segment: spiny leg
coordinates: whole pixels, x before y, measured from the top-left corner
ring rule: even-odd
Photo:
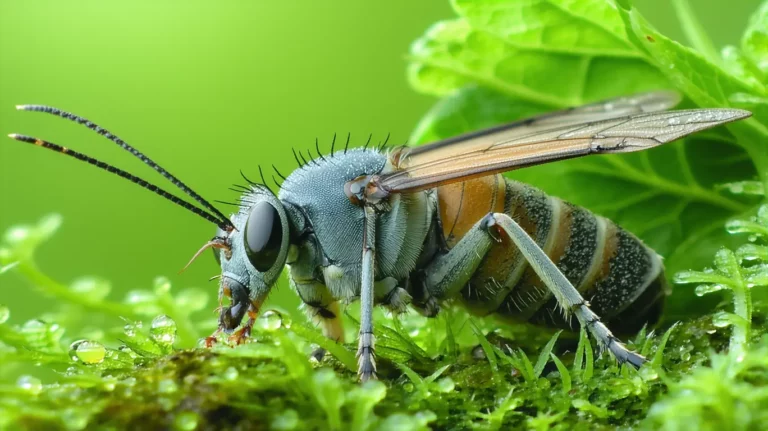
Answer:
[[[645,362],[645,358],[638,354],[627,349],[600,320],[598,316],[591,310],[581,295],[530,236],[508,215],[500,213],[490,213],[483,220],[489,229],[496,226],[512,240],[526,259],[531,267],[552,293],[560,306],[566,313],[575,315],[581,325],[591,333],[601,346],[608,349],[620,363],[628,362],[635,367],[639,367]]]
[[[376,219],[375,209],[367,204],[365,208],[364,240],[362,258],[361,291],[360,299],[361,305],[361,312],[359,338],[359,345],[357,354],[358,362],[358,375],[361,381],[366,381],[375,377],[376,369],[374,355],[374,346],[375,340],[373,328],[374,282]]]

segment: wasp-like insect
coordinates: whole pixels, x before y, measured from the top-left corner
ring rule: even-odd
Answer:
[[[387,151],[376,148],[345,148],[314,159],[299,161],[300,167],[284,179],[277,196],[264,184],[251,183],[243,191],[237,212],[228,217],[163,168],[113,134],[83,118],[46,106],[24,105],[17,109],[50,113],[83,124],[132,153],[200,204],[203,209],[131,174],[73,150],[40,139],[13,134],[12,138],[62,153],[117,174],[218,225],[218,232],[195,256],[212,247],[221,266],[219,298],[231,297],[231,306],[220,306],[219,331],[233,332],[247,314],[247,321],[231,337],[240,342],[249,336],[259,309],[285,266],[289,267],[291,284],[327,337],[343,342],[339,303],[359,299],[361,304],[358,358],[360,379],[375,377],[372,307],[377,303],[401,313],[409,304],[427,316],[437,316],[442,301],[459,298],[475,315],[495,314],[540,324],[568,326],[571,315],[620,361],[639,367],[645,359],[624,347],[601,320],[627,333],[658,319],[668,290],[660,257],[637,238],[606,219],[499,175],[506,171],[585,155],[631,152],[651,148],[715,126],[749,117],[749,112],[736,109],[705,109],[666,111],[679,101],[676,93],[654,92],[600,102],[515,122],[418,147],[401,147]]]

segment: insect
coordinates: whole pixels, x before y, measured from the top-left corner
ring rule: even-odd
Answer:
[[[54,108],[34,105],[18,106],[20,110],[46,112],[83,124],[135,155],[198,203],[199,207],[125,171],[75,151],[41,139],[14,134],[9,137],[74,157],[120,176],[147,189],[217,225],[217,233],[192,259],[211,247],[221,267],[219,294],[219,328],[238,342],[247,339],[260,308],[284,267],[288,267],[290,283],[325,336],[344,342],[339,303],[358,299],[362,302],[358,346],[359,378],[365,380],[376,376],[372,310],[376,303],[400,313],[410,305],[427,316],[437,316],[442,301],[458,299],[474,314],[505,316],[514,320],[549,325],[568,325],[571,316],[620,362],[639,367],[645,359],[626,348],[599,318],[627,333],[659,317],[667,291],[661,258],[633,235],[604,218],[550,196],[530,186],[501,177],[501,172],[587,155],[631,152],[651,148],[708,128],[749,117],[751,112],[735,109],[668,110],[678,102],[678,95],[668,92],[653,92],[623,97],[535,117],[417,147],[400,147],[386,151],[344,146],[318,158],[298,160],[300,167],[285,178],[276,195],[264,184],[249,183],[240,197],[238,211],[228,217],[174,176],[115,135],[88,120]],[[231,298],[231,305],[223,306],[224,297]]]

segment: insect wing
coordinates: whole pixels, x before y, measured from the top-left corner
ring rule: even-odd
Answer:
[[[617,99],[621,113],[634,112],[628,115],[615,116],[616,112],[609,109],[610,101],[543,116],[415,148],[406,148],[393,155],[395,171],[381,175],[378,181],[380,187],[390,193],[417,191],[482,176],[565,159],[588,155],[639,151],[673,141],[693,133],[750,116],[751,112],[735,109],[704,109],[652,112],[654,108],[667,108],[671,102],[670,93],[650,93],[632,98]],[[649,103],[631,103],[638,100],[645,100]]]

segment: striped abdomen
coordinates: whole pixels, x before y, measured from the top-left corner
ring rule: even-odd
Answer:
[[[474,224],[489,212],[502,212],[511,216],[540,246],[589,303],[591,308],[616,332],[634,332],[647,322],[654,324],[660,315],[667,289],[660,257],[638,239],[609,220],[544,193],[530,186],[495,175],[437,188],[444,236],[449,247],[454,246]],[[460,293],[469,310],[480,315],[495,313],[538,324],[568,326],[553,297],[509,239],[502,238],[500,243],[494,244],[469,282]]]

